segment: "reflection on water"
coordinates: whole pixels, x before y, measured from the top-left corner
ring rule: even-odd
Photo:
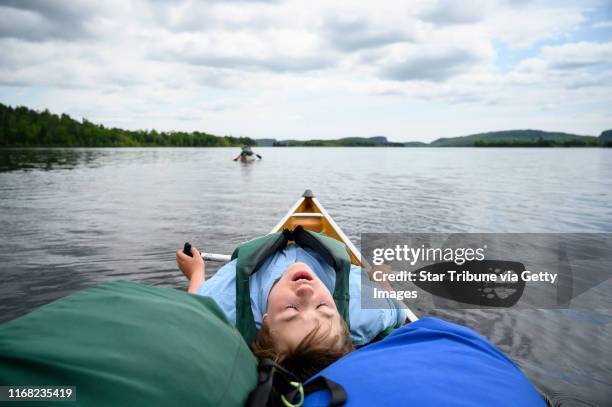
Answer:
[[[21,170],[41,170],[48,171],[62,169],[72,169],[80,165],[85,166],[90,166],[94,164],[96,159],[102,156],[104,150],[82,149],[0,149],[0,172],[16,171]]]
[[[103,281],[122,279],[182,289],[187,285],[174,263],[174,251],[188,241],[211,252],[230,253],[238,243],[268,232],[303,191],[310,187],[353,241],[358,243],[361,232],[612,232],[612,149],[513,149],[257,148],[264,160],[244,165],[232,161],[236,149],[150,149],[72,149],[0,150],[0,320],[9,320],[59,297]],[[488,337],[522,367],[531,379],[548,392],[564,394],[565,400],[580,399],[604,405],[612,399],[612,321],[607,282],[589,291],[591,310],[593,298],[601,299],[601,311],[573,310],[446,310],[416,309],[418,315],[434,315],[467,325]],[[213,274],[219,265],[207,264],[207,275]]]

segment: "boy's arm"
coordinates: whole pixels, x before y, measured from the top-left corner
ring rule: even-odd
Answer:
[[[202,271],[194,273],[191,278],[187,290],[190,293],[196,293],[198,289],[205,280],[205,277],[203,269]]]
[[[189,281],[189,285],[187,289],[188,293],[196,293],[201,284],[205,281],[205,264],[198,250],[193,246],[191,250],[193,257],[184,254],[182,249],[179,249],[176,254],[176,260],[179,268],[187,278]]]
[[[393,291],[396,289],[384,278],[374,279],[374,271],[381,271],[380,277],[386,276],[390,274],[394,274],[394,273],[389,265],[384,264],[379,266],[374,265],[370,270],[369,276],[371,281],[375,281],[382,289],[389,291]],[[401,325],[405,325],[411,322],[410,318],[407,313],[404,312],[402,315],[405,314],[405,319],[403,316]],[[400,312],[400,309],[397,310]]]
[[[393,291],[395,290],[387,280],[386,278],[381,278],[390,274],[394,274],[390,266],[385,264],[381,265],[373,265],[369,272],[370,280],[375,282],[383,289],[389,291]],[[373,273],[380,270],[379,278],[375,279]]]

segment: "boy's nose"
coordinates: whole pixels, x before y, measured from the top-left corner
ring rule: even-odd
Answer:
[[[302,284],[297,288],[296,293],[297,296],[303,298],[308,298],[312,296],[314,292],[314,291],[310,285],[306,284]]]

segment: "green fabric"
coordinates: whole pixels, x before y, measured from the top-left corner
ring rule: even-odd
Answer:
[[[99,285],[58,300],[20,318],[0,325],[0,385],[64,385],[76,386],[77,402],[63,402],[56,405],[111,406],[163,406],[178,405],[201,406],[242,406],[257,382],[256,360],[238,333],[227,321],[222,311],[212,299],[174,290],[118,281]],[[30,405],[41,406],[37,401]]]
[[[236,326],[246,342],[251,343],[255,338],[257,333],[251,305],[249,278],[267,259],[277,251],[285,248],[287,244],[287,234],[291,236],[298,245],[317,251],[336,272],[336,280],[333,297],[340,315],[349,326],[349,302],[350,296],[349,292],[350,258],[345,246],[336,240],[327,236],[309,231],[299,226],[291,233],[287,231],[270,234],[247,242],[239,246],[232,255],[232,259],[237,259],[236,268]]]
[[[378,334],[370,343],[363,345],[364,346],[368,345],[372,343],[377,342],[383,339],[392,333],[399,328],[393,327],[389,327],[380,332]]]
[[[237,258],[236,269],[236,327],[247,343],[253,342],[257,333],[251,305],[249,277],[262,265],[271,254],[286,247],[287,241],[283,233],[275,233],[252,240],[241,245],[236,249],[232,255],[232,259]]]

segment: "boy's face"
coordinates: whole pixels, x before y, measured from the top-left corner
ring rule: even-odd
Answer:
[[[341,335],[341,320],[332,296],[329,290],[305,263],[295,263],[289,267],[272,288],[268,297],[268,312],[264,316],[277,343],[279,350],[287,348],[295,348],[305,336],[318,326],[320,326],[319,334]]]

